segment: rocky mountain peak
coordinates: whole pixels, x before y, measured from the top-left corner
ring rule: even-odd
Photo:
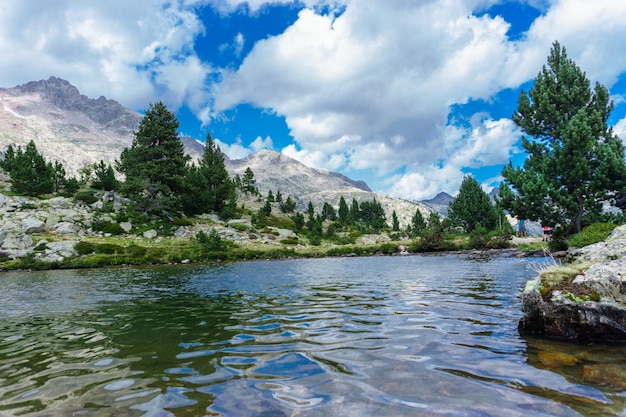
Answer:
[[[84,113],[91,120],[108,128],[125,133],[136,129],[142,117],[139,113],[131,111],[116,101],[107,99],[103,95],[96,99],[92,99],[80,93],[77,87],[65,80],[51,75],[47,80],[32,81],[8,90],[11,95],[37,94],[45,101],[50,103],[59,109]]]

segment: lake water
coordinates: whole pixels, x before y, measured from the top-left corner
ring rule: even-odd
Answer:
[[[508,257],[448,254],[419,256],[321,259],[236,263],[218,266],[183,266],[77,271],[56,271],[0,274],[0,415],[59,416],[564,416],[626,416],[626,348],[617,346],[573,345],[521,337],[517,331],[521,293],[526,281],[536,275],[541,259],[519,259]]]

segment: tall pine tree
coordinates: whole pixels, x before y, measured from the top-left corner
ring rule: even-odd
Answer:
[[[122,189],[125,193],[134,200],[138,207],[145,212],[157,214],[166,214],[171,210],[177,210],[179,206],[179,195],[183,189],[183,179],[188,168],[187,163],[189,156],[185,155],[183,145],[178,136],[177,130],[180,124],[177,119],[161,101],[150,106],[135,133],[131,147],[123,150],[118,163],[118,170],[126,176]]]
[[[10,165],[11,184],[14,192],[31,196],[37,196],[43,194],[50,193],[55,190],[55,171],[53,165],[47,162],[43,156],[37,150],[35,143],[31,140],[27,145],[24,151],[19,147],[13,156]]]
[[[198,214],[212,212],[218,213],[222,216],[228,211],[230,218],[230,211],[226,210],[231,205],[236,203],[235,184],[230,178],[225,166],[224,156],[220,149],[214,142],[209,133],[206,139],[204,153],[199,165],[190,168],[185,179],[185,189],[181,197],[184,211],[188,214]]]
[[[471,233],[479,224],[489,231],[496,230],[498,217],[495,208],[491,202],[489,197],[482,189],[477,180],[468,174],[463,180],[457,197],[450,203],[448,211],[448,217],[452,223],[463,228],[466,233]]]
[[[522,146],[528,155],[523,167],[516,168],[510,163],[502,172],[505,179],[500,191],[500,200],[503,208],[523,219],[538,220],[551,225],[562,224],[572,233],[582,230],[584,215],[596,216],[601,212],[602,202],[620,195],[626,185],[626,166],[624,162],[624,146],[606,123],[613,108],[606,88],[597,82],[592,92],[584,72],[567,56],[565,48],[555,41],[547,61],[535,80],[533,87],[529,92],[521,92],[513,120],[528,136],[522,138]]]

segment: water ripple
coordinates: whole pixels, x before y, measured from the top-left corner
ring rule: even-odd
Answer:
[[[44,416],[69,415],[158,415],[287,416],[366,415],[389,416],[440,415],[477,416],[515,416],[624,415],[626,400],[626,353],[619,349],[564,345],[553,342],[519,338],[515,327],[519,314],[519,293],[530,274],[527,261],[502,257],[485,258],[456,255],[253,262],[212,267],[183,267],[97,271],[52,271],[23,277],[7,274],[4,298],[0,305],[0,348],[0,414]],[[64,298],[54,308],[55,297]]]

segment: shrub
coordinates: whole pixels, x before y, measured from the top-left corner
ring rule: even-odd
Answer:
[[[178,218],[174,219],[172,223],[177,226],[190,226],[194,223],[188,218],[182,217],[183,218]]]
[[[117,235],[124,234],[125,232],[123,228],[117,223],[106,223],[102,229],[102,232],[106,233],[110,233],[112,235]]]
[[[94,252],[97,254],[113,254],[117,253],[119,254],[124,252],[124,248],[122,246],[114,244],[108,243],[103,243],[101,244],[96,244],[94,248]]]
[[[202,231],[198,232],[196,238],[200,244],[203,250],[208,251],[214,251],[225,250],[227,245],[215,229],[210,229],[212,230],[208,234]]]
[[[84,255],[93,253],[95,250],[95,246],[93,243],[85,241],[79,241],[74,247],[74,248],[79,255]]]
[[[92,204],[99,200],[98,199],[95,195],[95,191],[84,191],[76,194],[74,198],[77,201],[81,201],[87,204]]]
[[[379,251],[384,254],[390,255],[394,254],[398,252],[398,245],[394,243],[384,243],[379,246]]]
[[[574,247],[582,247],[603,241],[607,238],[616,226],[614,223],[595,223],[586,227],[580,232],[570,237],[569,244]]]

